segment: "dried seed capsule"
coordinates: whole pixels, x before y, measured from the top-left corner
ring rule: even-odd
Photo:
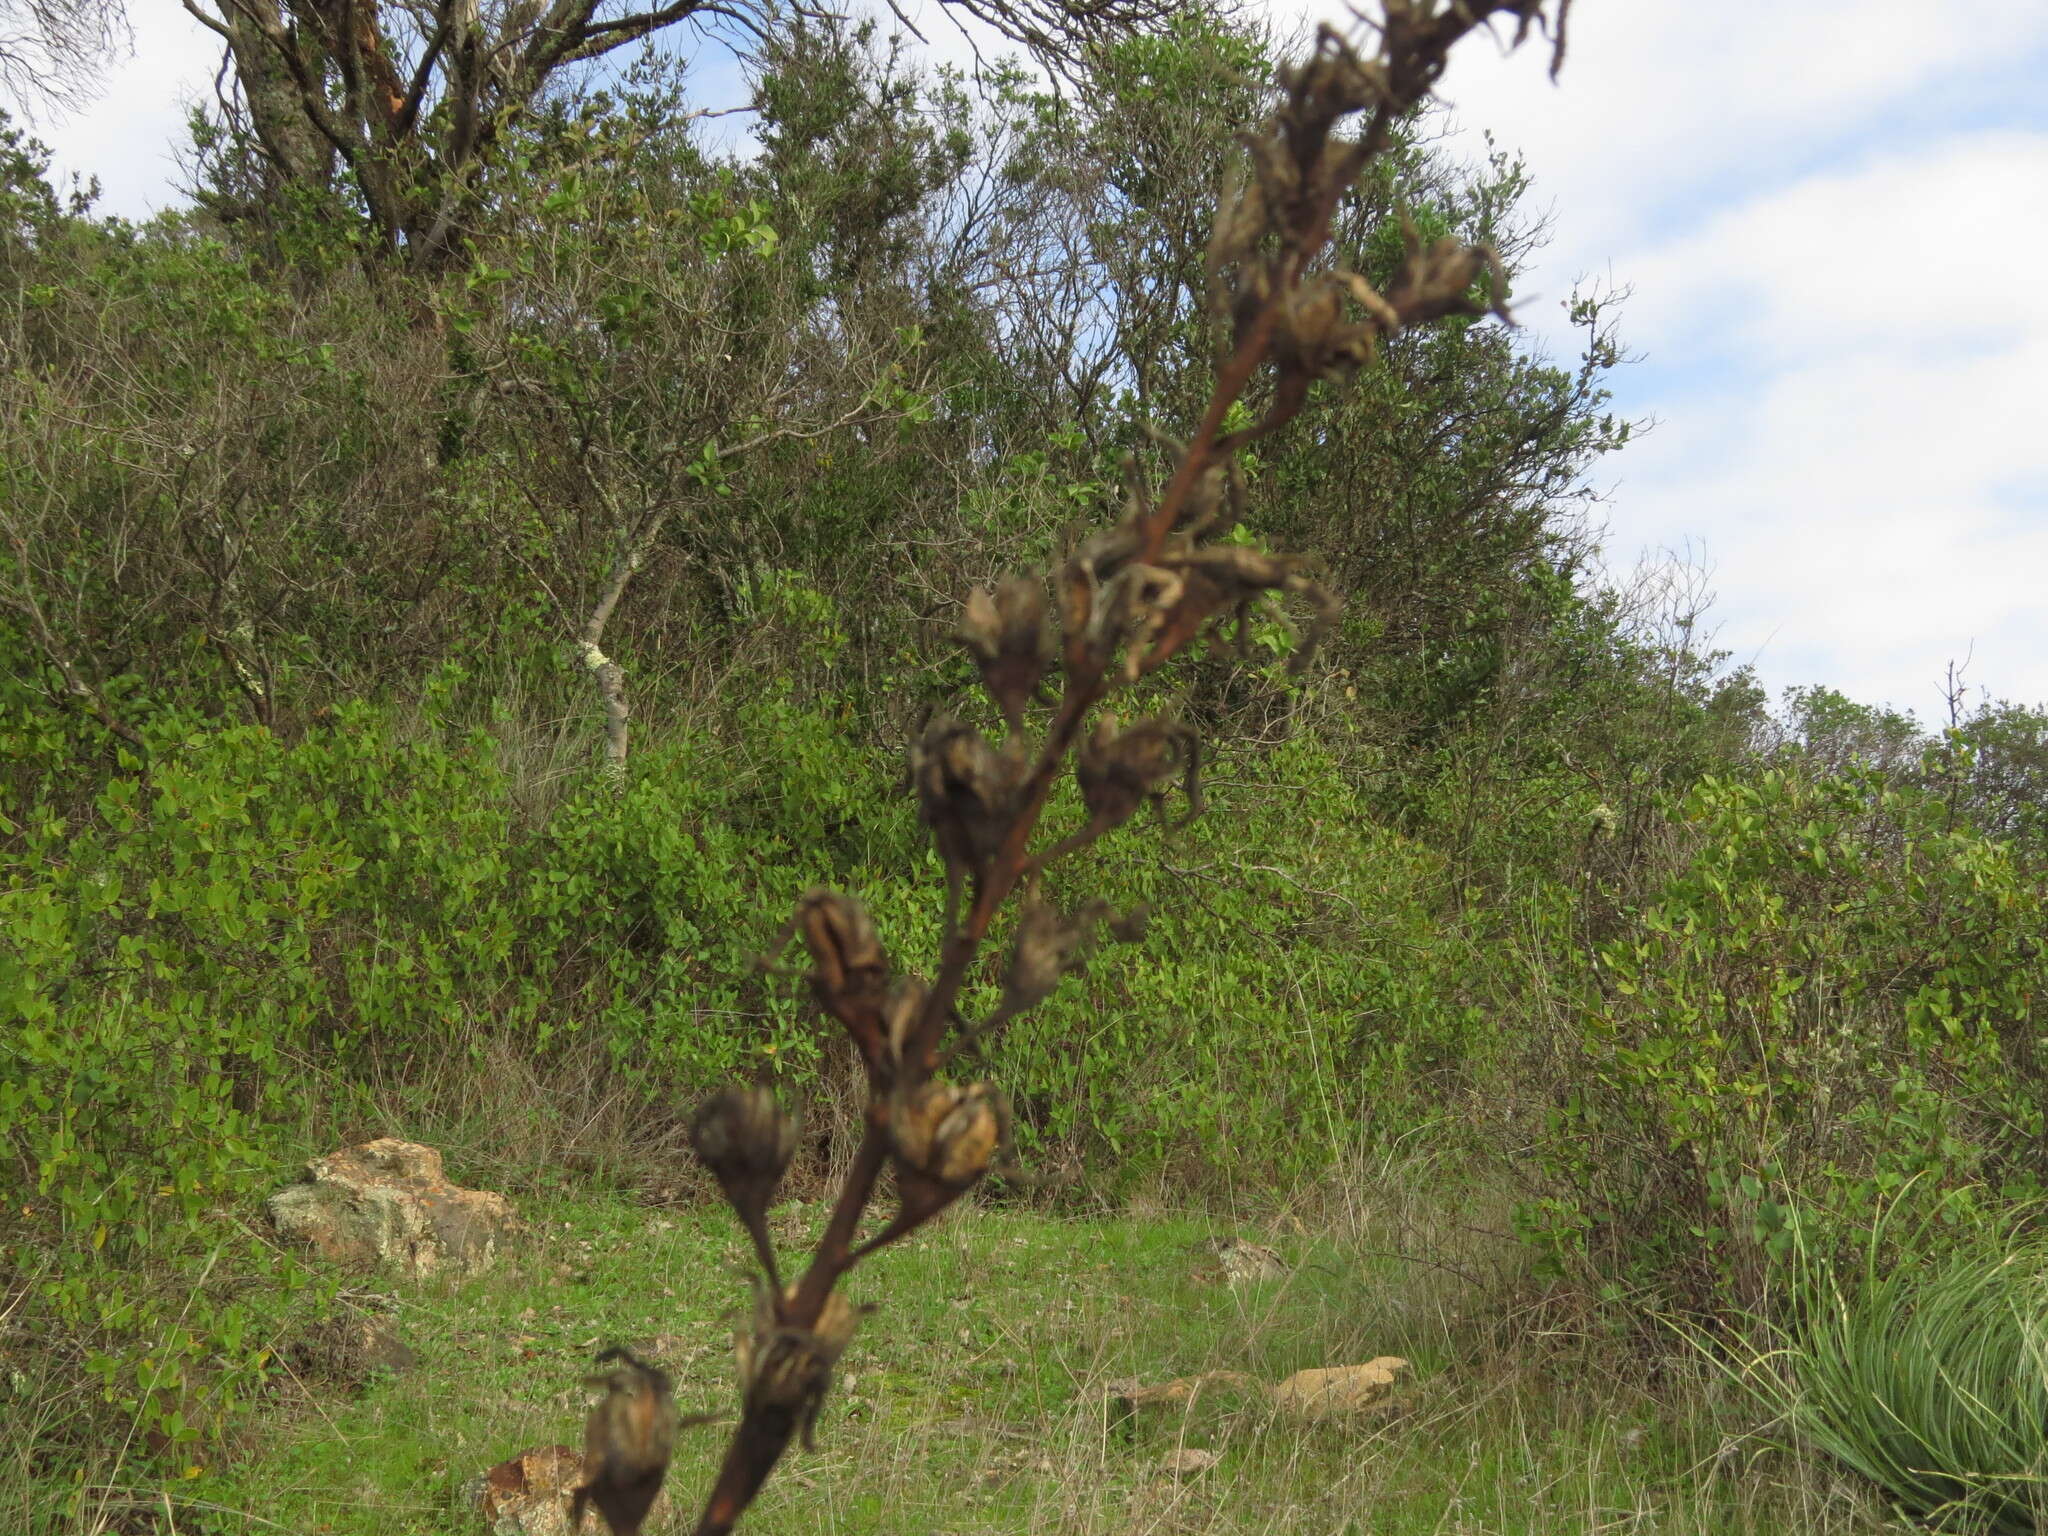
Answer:
[[[946,932],[954,931],[962,886],[971,878],[977,886],[1011,826],[1019,791],[1028,767],[1019,750],[1021,743],[1013,734],[1009,751],[998,752],[974,729],[943,715],[933,720],[912,747],[909,760],[910,778],[918,797],[920,819],[930,828],[947,876]]]
[[[1160,784],[1180,774],[1188,791],[1190,817],[1200,813],[1199,768],[1199,737],[1190,726],[1156,719],[1142,720],[1121,731],[1116,716],[1105,712],[1076,754],[1076,778],[1095,833],[1105,831],[1125,823],[1145,799],[1161,800]]]
[[[973,1084],[964,1088],[934,1080],[898,1097],[891,1111],[891,1126],[900,1177],[905,1178],[905,1208],[913,1204],[910,1185],[920,1177],[945,1185],[944,1205],[985,1174],[1002,1139],[1003,1123],[994,1091],[985,1084]],[[920,1199],[930,1198],[920,1186]]]
[[[784,1109],[767,1088],[758,1087],[725,1089],[706,1101],[692,1120],[691,1135],[693,1150],[726,1188],[729,1198],[740,1204],[736,1189],[771,1193],[792,1159],[799,1137],[799,1119]]]
[[[1021,1013],[1049,997],[1084,946],[1094,915],[1088,914],[1074,923],[1063,919],[1055,907],[1034,895],[1023,906],[1000,1005],[1005,1017]]]
[[[913,975],[897,979],[884,1009],[886,1061],[891,1072],[901,1069],[904,1054],[921,1018],[929,992],[928,984]]]
[[[1053,654],[1043,587],[1033,577],[1009,576],[999,583],[993,594],[979,588],[969,595],[959,628],[960,637],[978,663],[986,687],[1013,730],[1020,721],[1024,707],[1038,687]]]
[[[782,1108],[766,1087],[724,1089],[705,1103],[693,1118],[690,1133],[693,1150],[714,1176],[748,1231],[765,1272],[779,1283],[772,1243],[766,1227],[766,1209],[797,1147],[800,1128],[798,1118]]]
[[[830,1384],[831,1372],[848,1345],[860,1320],[873,1310],[872,1306],[855,1306],[836,1292],[829,1295],[814,1328],[806,1329],[782,1323],[770,1290],[758,1289],[754,1329],[736,1339],[735,1350],[744,1401],[749,1411],[772,1410],[793,1417],[807,1450],[814,1449],[814,1429]],[[795,1297],[795,1287],[783,1293],[785,1302]]]
[[[995,851],[1001,842],[1024,766],[1021,759],[995,749],[971,727],[947,716],[933,720],[911,750],[911,778],[919,797],[921,818],[932,828],[946,862],[976,867]]]
[[[794,934],[800,932],[813,963],[808,982],[819,1008],[844,1026],[871,1069],[879,1062],[883,1046],[880,1012],[889,986],[888,958],[870,914],[859,901],[823,886],[806,890],[770,952],[778,955]],[[759,961],[764,970],[773,963],[768,956]]]
[[[871,917],[859,900],[820,886],[807,892],[801,900],[796,920],[814,963],[814,983],[828,1008],[832,996],[873,987],[887,974],[888,960]]]
[[[571,1506],[571,1528],[580,1530],[587,1505],[594,1503],[614,1536],[637,1536],[666,1475],[679,1422],[667,1375],[623,1349],[609,1349],[598,1356],[598,1363],[619,1362],[611,1372],[590,1379],[590,1385],[606,1387],[605,1395],[592,1409],[586,1422],[583,1480],[574,1491]]]
[[[924,1170],[931,1160],[931,1151],[937,1128],[958,1100],[959,1088],[933,1080],[897,1096],[891,1109],[890,1128],[895,1150],[900,1161],[917,1170]]]
[[[931,1174],[943,1183],[964,1189],[980,1179],[988,1170],[1003,1136],[997,1109],[982,1084],[967,1088],[933,1134]]]

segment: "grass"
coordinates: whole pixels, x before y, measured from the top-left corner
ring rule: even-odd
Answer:
[[[2027,1536],[2043,1530],[2048,1489],[2048,1251],[2038,1239],[2004,1247],[1973,1245],[1914,1264],[1879,1265],[1882,1228],[1871,1239],[1863,1262],[1845,1276],[1821,1256],[1802,1254],[1800,1281],[1786,1326],[1760,1329],[1763,1347],[1727,1366],[1796,1437],[1860,1473],[1915,1516],[1959,1529]]]
[[[967,1212],[857,1271],[849,1293],[881,1304],[848,1353],[814,1453],[793,1453],[747,1521],[749,1532],[1317,1533],[1860,1532],[1884,1528],[1872,1505],[1810,1466],[1726,1442],[1723,1410],[1698,1382],[1652,1382],[1597,1362],[1625,1357],[1564,1327],[1523,1325],[1513,1349],[1472,1283],[1431,1265],[1381,1256],[1364,1240],[1252,1231],[1294,1262],[1289,1277],[1236,1289],[1199,1280],[1190,1247],[1219,1226],[1173,1215],[1078,1221],[985,1209]],[[484,1528],[456,1502],[462,1480],[528,1447],[578,1441],[586,1361],[604,1342],[629,1341],[666,1362],[685,1412],[729,1407],[734,1397],[729,1341],[745,1295],[741,1246],[724,1212],[568,1203],[529,1209],[535,1239],[489,1277],[455,1286],[394,1291],[395,1324],[420,1355],[413,1370],[376,1379],[357,1396],[311,1379],[284,1391],[235,1457],[147,1496],[170,1512],[124,1529],[245,1536],[278,1530],[336,1536],[435,1536]],[[1115,1425],[1104,1408],[1106,1384],[1231,1368],[1272,1380],[1306,1366],[1354,1363],[1398,1353],[1417,1367],[1393,1415],[1348,1425],[1306,1425],[1274,1414],[1259,1397],[1219,1391]],[[724,1440],[719,1428],[688,1431],[672,1472],[673,1508],[650,1532],[688,1531]],[[824,1214],[816,1205],[777,1212],[791,1239],[812,1234]],[[1177,1477],[1165,1464],[1182,1447],[1215,1452],[1210,1470]]]

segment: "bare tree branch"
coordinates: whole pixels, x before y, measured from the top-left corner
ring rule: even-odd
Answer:
[[[0,0],[0,86],[16,101],[26,105],[38,103],[57,113],[83,105],[95,95],[101,70],[129,45],[132,37],[122,0]]]

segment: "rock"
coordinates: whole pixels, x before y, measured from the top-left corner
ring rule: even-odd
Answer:
[[[1109,1384],[1108,1395],[1124,1414],[1139,1408],[1163,1404],[1188,1404],[1208,1388],[1223,1386],[1255,1389],[1259,1384],[1253,1378],[1241,1372],[1218,1370],[1155,1384],[1145,1384],[1127,1381]]]
[[[469,1275],[490,1267],[500,1238],[518,1227],[512,1206],[501,1194],[455,1187],[443,1176],[441,1154],[432,1148],[388,1137],[310,1160],[302,1180],[272,1195],[266,1207],[280,1235],[307,1243],[322,1257],[342,1264],[387,1266],[415,1279],[446,1271]]]
[[[582,1455],[568,1446],[554,1445],[528,1450],[465,1482],[460,1495],[463,1508],[480,1513],[491,1536],[573,1536],[570,1514],[574,1489],[583,1481]],[[659,1491],[647,1514],[646,1530],[660,1529],[669,1511],[667,1488]],[[602,1530],[604,1522],[594,1510],[586,1509],[584,1532]]]
[[[1271,1248],[1232,1237],[1212,1237],[1193,1244],[1195,1253],[1209,1256],[1193,1271],[1193,1278],[1204,1282],[1225,1281],[1233,1287],[1255,1282],[1283,1278],[1291,1271],[1285,1261]]]
[[[1109,1383],[1106,1394],[1107,1422],[1112,1431],[1130,1431],[1140,1410],[1168,1405],[1190,1411],[1195,1400],[1210,1389],[1264,1390],[1262,1383],[1241,1372],[1218,1370],[1155,1384],[1126,1381]]]
[[[1312,1418],[1339,1418],[1379,1406],[1409,1368],[1409,1362],[1398,1357],[1380,1357],[1362,1365],[1300,1370],[1275,1386],[1271,1391],[1276,1406]]]
[[[325,1379],[351,1391],[360,1391],[379,1373],[402,1373],[417,1364],[417,1354],[388,1323],[362,1313],[351,1313],[323,1320],[286,1348],[286,1356],[300,1375]]]
[[[1174,1404],[1186,1410],[1202,1393],[1219,1387],[1263,1392],[1279,1409],[1315,1419],[1341,1418],[1381,1407],[1410,1364],[1399,1357],[1379,1357],[1363,1365],[1305,1369],[1270,1387],[1240,1372],[1219,1370],[1153,1384],[1114,1382],[1107,1388],[1112,1428],[1123,1423],[1143,1408]]]
[[[571,1536],[569,1513],[572,1491],[582,1480],[582,1456],[571,1447],[556,1445],[528,1450],[467,1481],[462,1488],[462,1506],[480,1513],[491,1536]]]
[[[1218,1258],[1226,1279],[1232,1286],[1285,1277],[1289,1272],[1289,1267],[1274,1250],[1257,1244],[1239,1240],[1226,1243],[1219,1253]]]
[[[1161,1461],[1161,1470],[1171,1477],[1197,1475],[1214,1467],[1219,1459],[1218,1453],[1209,1450],[1190,1447],[1182,1447],[1169,1452]]]

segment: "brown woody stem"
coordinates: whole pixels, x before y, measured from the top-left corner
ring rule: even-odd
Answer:
[[[962,987],[1001,905],[1046,858],[1080,845],[1071,837],[1035,860],[1029,848],[1054,783],[1090,712],[1110,690],[1113,641],[1098,645],[1079,632],[1065,636],[1067,685],[999,847],[975,881],[967,922],[956,930],[958,875],[949,870],[948,912],[940,966],[911,1040],[906,1042],[894,1087],[911,1090],[929,1080],[941,1061],[940,1048]],[[1222,424],[1268,357],[1282,311],[1329,238],[1330,224],[1345,187],[1332,180],[1293,231],[1270,294],[1220,370],[1202,419],[1156,505],[1139,522],[1138,562],[1156,563],[1187,502],[1214,457],[1274,431],[1300,412],[1307,389],[1282,390],[1257,424],[1225,436]],[[900,1220],[856,1250],[853,1242],[890,1153],[889,1104],[876,1063],[870,1058],[871,1099],[866,1127],[815,1253],[792,1298],[775,1297],[779,1323],[790,1328],[814,1328],[836,1284],[859,1257],[921,1223]],[[1392,5],[1384,35],[1391,86],[1374,106],[1351,153],[1359,166],[1385,149],[1398,116],[1426,95],[1451,44],[1497,10],[1521,17],[1524,32],[1541,9],[1536,0],[1498,0],[1419,18]],[[696,1536],[720,1536],[731,1530],[788,1445],[795,1423],[785,1411],[749,1406],[728,1450]],[[1168,637],[1147,662],[1156,667],[1187,641]]]

